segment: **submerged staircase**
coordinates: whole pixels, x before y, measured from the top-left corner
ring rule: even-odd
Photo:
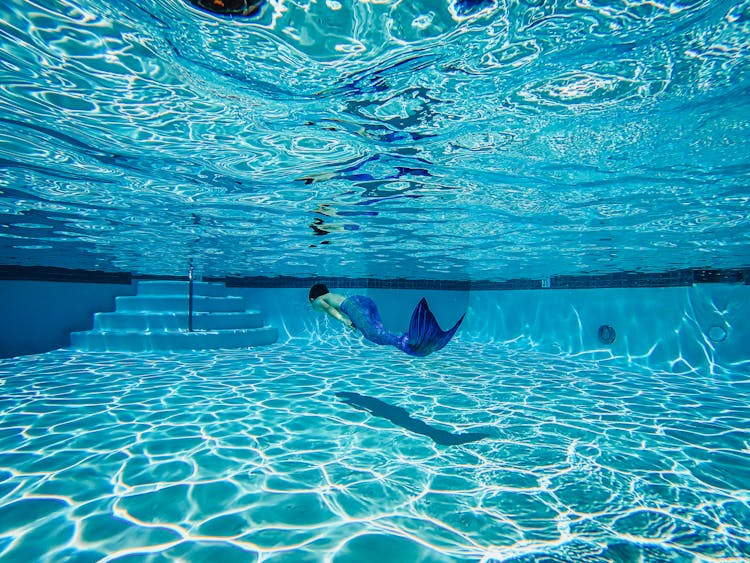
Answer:
[[[228,295],[223,283],[192,282],[192,319],[190,313],[190,281],[137,281],[137,295],[116,297],[116,311],[95,313],[93,330],[71,333],[71,348],[88,351],[125,351],[130,352],[157,351],[197,350],[253,347],[275,343],[278,337],[277,329],[264,325],[259,311],[245,309],[244,297]]]

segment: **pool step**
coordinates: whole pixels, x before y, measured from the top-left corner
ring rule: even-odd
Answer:
[[[142,296],[149,295],[188,295],[189,282],[185,281],[158,281],[137,281],[138,295]],[[224,283],[206,282],[194,282],[193,287],[194,295],[220,297],[226,296],[227,291]]]
[[[94,329],[100,331],[122,331],[126,332],[139,331],[176,331],[188,329],[188,313],[154,313],[126,312],[97,312],[94,316]],[[261,328],[264,324],[259,311],[246,311],[242,312],[217,312],[213,313],[203,312],[193,313],[193,330],[217,330],[251,328]]]
[[[188,308],[188,295],[136,295],[134,296],[117,296],[116,301],[116,310],[124,312],[139,312],[143,313],[158,312],[174,313],[179,312],[186,312]],[[193,302],[193,311],[198,312],[243,312],[245,308],[243,297],[231,296],[220,297],[214,296],[205,296],[195,295]]]
[[[103,331],[75,332],[71,334],[71,348],[89,351],[123,351],[132,352],[194,350],[242,348],[274,344],[278,337],[276,328],[270,327],[261,328],[224,330],[215,331],[137,332]]]
[[[94,314],[94,325],[91,331],[71,333],[71,348],[88,351],[125,351],[132,352],[240,348],[272,344],[278,340],[278,330],[264,325],[260,311],[246,310],[243,297],[228,295],[224,284],[199,282],[194,283],[192,331],[188,331],[188,282],[178,281],[138,281],[136,296],[118,296],[115,301],[116,308],[115,312],[102,312]]]

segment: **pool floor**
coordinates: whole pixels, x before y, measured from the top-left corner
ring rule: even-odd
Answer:
[[[426,359],[412,358],[388,348],[293,341],[257,349],[173,354],[168,356],[61,351],[0,361],[0,558],[3,562],[76,561],[388,562],[601,561],[742,561],[750,558],[750,376],[741,373],[679,374],[458,341]],[[476,439],[460,445],[438,444],[429,433],[439,436],[473,434]]]

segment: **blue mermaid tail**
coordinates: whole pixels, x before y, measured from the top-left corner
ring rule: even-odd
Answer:
[[[426,299],[422,298],[412,314],[404,351],[411,355],[418,356],[425,356],[444,347],[452,338],[466,315],[462,315],[453,327],[446,332],[441,329],[429,308]]]
[[[355,328],[359,330],[367,340],[382,345],[391,345],[405,352],[410,355],[422,357],[441,349],[449,342],[462,322],[464,314],[448,332],[441,329],[429,308],[426,299],[422,298],[412,314],[408,332],[401,335],[394,334],[385,329],[374,301],[366,296],[356,295],[346,299],[341,305],[341,309],[350,319]]]

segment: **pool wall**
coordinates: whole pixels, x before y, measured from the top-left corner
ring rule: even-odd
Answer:
[[[747,361],[747,351],[750,347],[750,287],[743,285],[703,284],[694,286],[661,288],[592,289],[504,292],[473,292],[470,302],[468,320],[463,337],[474,340],[510,341],[519,346],[532,346],[540,350],[554,353],[587,355],[595,359],[620,358],[628,362],[681,371],[710,366],[717,364],[739,366]],[[611,345],[601,340],[599,332],[604,325],[614,329],[615,338]]]
[[[93,323],[93,313],[114,310],[115,297],[119,295],[131,295],[135,293],[135,284],[110,284],[70,282],[0,280],[0,357],[10,357],[44,352],[68,346],[70,332],[90,329]]]
[[[341,289],[344,294],[362,293],[370,296],[378,303],[385,325],[396,332],[406,330],[411,312],[421,297],[426,297],[441,326],[448,329],[465,310],[467,316],[455,339],[506,345],[557,354],[585,355],[595,359],[611,359],[681,371],[710,368],[716,365],[750,368],[746,350],[750,348],[750,285],[713,283],[661,288],[636,288],[454,291],[410,289]],[[29,281],[0,281],[0,356],[5,357],[42,352],[68,346],[70,331],[91,329],[94,312],[114,310],[115,295],[133,295],[136,285]],[[244,296],[247,307],[260,309],[266,323],[279,329],[279,343],[294,339],[339,339],[346,345],[364,345],[323,315],[312,310],[307,299],[307,288],[233,288],[229,293]],[[615,340],[610,343],[600,341],[599,328],[606,325],[614,330]]]
[[[497,343],[557,354],[584,355],[594,359],[610,359],[683,372],[719,365],[750,368],[746,350],[750,348],[750,286],[738,284],[699,284],[685,287],[530,290],[504,291],[432,291],[426,290],[350,289],[346,293],[361,293],[371,296],[379,305],[385,326],[394,330],[406,330],[412,310],[422,296],[426,297],[441,326],[447,329],[466,310],[466,317],[456,339],[477,342]],[[234,292],[244,295],[250,306],[261,308],[267,321],[279,328],[280,341],[291,338],[341,338],[341,331],[337,324],[309,308],[306,289],[233,288]],[[598,329],[606,325],[614,330],[615,338],[612,343],[601,342]]]

